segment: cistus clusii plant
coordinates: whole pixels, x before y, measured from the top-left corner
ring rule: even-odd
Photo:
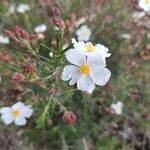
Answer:
[[[139,150],[137,149],[146,150],[150,149],[150,140],[149,136],[150,118],[149,104],[150,94],[150,83],[149,85],[150,74],[149,70],[150,66],[150,0],[126,0],[128,1],[115,0],[111,1],[107,0],[63,0],[26,0],[17,0],[9,1],[3,0],[0,3],[0,133],[0,150],[22,150],[26,149],[31,150],[104,150]]]

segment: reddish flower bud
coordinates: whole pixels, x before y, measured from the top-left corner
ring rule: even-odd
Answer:
[[[49,118],[47,124],[49,127],[53,125],[53,121],[50,119]]]
[[[113,108],[109,107],[104,109],[106,110],[105,111],[111,114],[114,114],[115,112],[115,110]]]
[[[61,12],[59,8],[56,6],[55,6],[54,10],[54,14],[56,17],[60,17],[61,16]]]
[[[17,38],[20,39],[24,39],[30,41],[30,37],[29,33],[28,33],[21,28],[22,27],[16,26],[15,27],[15,33]]]
[[[4,30],[4,32],[9,38],[13,38],[14,37],[14,33],[8,30]]]
[[[24,53],[26,54],[23,54],[23,55],[26,61],[27,60],[30,58],[28,54]]]
[[[65,111],[63,116],[63,120],[69,124],[75,124],[76,120],[76,116],[73,112],[69,111]]]
[[[19,72],[15,73],[14,73],[12,77],[13,80],[18,81],[22,81],[26,78],[25,77],[22,73],[17,73]]]
[[[61,19],[57,17],[53,17],[53,23],[58,27],[60,27],[61,21]]]
[[[35,66],[32,64],[23,64],[22,67],[25,73],[29,73],[34,71],[35,70]]]
[[[9,55],[7,55],[9,54],[5,52],[1,52],[0,55],[0,60],[5,61],[3,62],[9,63],[11,59]]]

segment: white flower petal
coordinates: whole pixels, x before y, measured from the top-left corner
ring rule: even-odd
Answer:
[[[5,44],[9,44],[10,42],[9,38],[6,36],[0,35],[0,43]]]
[[[66,81],[72,78],[73,74],[77,72],[79,72],[79,67],[71,65],[69,65],[65,66],[65,67],[62,74],[61,79],[65,81]]]
[[[82,75],[82,76],[77,82],[77,88],[82,91],[89,92],[87,93],[92,93],[95,88],[95,84],[90,76]]]
[[[33,113],[33,108],[32,110],[31,106],[27,105],[28,106],[24,106],[26,107],[22,110],[23,114],[24,117],[29,118],[31,117]]]
[[[74,47],[77,51],[78,50],[82,52],[84,49],[85,51],[85,43],[83,42],[78,42],[74,43]]]
[[[89,64],[91,66],[105,66],[104,62],[103,61],[101,55],[90,55],[88,56],[87,57],[87,64]]]
[[[117,101],[116,105],[117,103],[117,105],[122,107],[123,105],[123,104],[121,101]]]
[[[75,85],[73,84],[77,83],[78,79],[82,76],[81,75],[79,72],[75,72],[77,73],[73,74],[72,78],[69,83],[69,85]]]
[[[11,113],[11,108],[9,107],[3,107],[0,109],[0,113],[3,114],[7,113]]]
[[[13,110],[20,109],[25,107],[25,104],[21,102],[18,102],[12,106],[12,108]]]
[[[139,0],[139,7],[141,8],[145,11],[149,13],[150,13],[150,2],[146,2],[146,0]]]
[[[85,64],[86,60],[86,57],[81,53],[77,50],[75,49],[71,49],[69,50],[65,53],[66,57],[67,60],[71,63],[75,65],[79,66],[83,64]]]
[[[104,67],[93,67],[90,76],[91,74],[91,76],[93,80],[96,84],[101,86],[105,85],[108,81],[111,75],[111,74],[110,70]]]
[[[91,34],[91,29],[86,25],[82,25],[76,32],[76,34],[79,42],[80,41],[89,41]]]
[[[95,44],[95,48],[97,52],[101,55],[102,59],[103,60],[105,65],[106,65],[106,58],[111,56],[111,53],[106,53],[110,50],[108,48],[101,44],[97,44],[96,46]]]
[[[30,6],[24,3],[20,3],[17,8],[17,12],[21,13],[25,13],[26,11],[30,10]]]
[[[36,26],[34,29],[35,32],[37,33],[41,33],[46,31],[47,30],[47,26],[44,24],[43,24]]]
[[[3,114],[1,117],[2,121],[3,119],[4,124],[6,124],[7,125],[12,123],[14,118],[13,117],[11,114],[12,113],[5,113],[7,114]]]
[[[22,117],[15,118],[15,124],[19,126],[24,126],[26,124],[26,120],[25,117],[21,116]]]

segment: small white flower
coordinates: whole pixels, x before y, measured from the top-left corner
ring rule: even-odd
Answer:
[[[116,102],[118,103],[112,104],[111,105],[112,110],[113,109],[115,114],[120,115],[122,114],[123,103],[120,101]]]
[[[87,25],[83,25],[76,31],[77,39],[80,41],[89,41],[91,34],[91,30]]]
[[[50,52],[49,55],[52,59],[53,56],[53,52]]]
[[[111,73],[109,69],[105,68],[104,62],[102,61],[101,57],[95,55],[93,56],[86,56],[84,55],[79,51],[75,49],[70,49],[65,53],[66,57],[66,59],[72,64],[65,66],[65,67],[63,71],[61,79],[65,81],[71,80],[69,81],[69,85],[73,85],[77,83],[77,88],[82,91],[89,92],[87,93],[92,93],[95,88],[95,84],[97,85],[104,86],[108,81],[111,75]]]
[[[34,29],[35,32],[37,33],[41,33],[46,31],[47,30],[47,26],[44,24],[43,24],[36,26]]]
[[[30,107],[32,106],[26,105],[25,104],[21,102],[18,102],[11,107],[3,107],[0,109],[1,117],[1,118],[6,125],[11,124],[13,121],[16,125],[21,126],[22,126],[26,124],[26,118],[30,118],[33,112],[33,109]]]
[[[0,43],[5,44],[9,44],[10,41],[8,37],[3,35],[0,35]]]
[[[20,3],[17,8],[17,10],[16,8],[17,12],[21,13],[25,13],[25,12],[30,10],[30,6],[29,5],[24,3]]]
[[[54,31],[59,31],[60,28],[56,26],[54,26]]]
[[[132,35],[131,37],[131,34],[127,33],[123,33],[119,36],[122,38],[127,39],[131,39]]]
[[[150,0],[139,0],[139,7],[145,11],[146,12],[150,13]]]
[[[83,42],[78,42],[74,39],[72,39],[72,43],[74,44],[74,48],[77,50],[78,50],[82,53],[87,56],[93,55],[100,56],[102,59],[106,67],[106,58],[109,57],[110,57],[111,53],[106,53],[110,50],[108,48],[101,44],[96,44],[95,46],[90,42],[85,43]]]

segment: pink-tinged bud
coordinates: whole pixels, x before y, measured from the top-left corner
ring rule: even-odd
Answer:
[[[24,53],[23,55],[26,61],[27,60],[30,58],[28,54]]]
[[[4,32],[9,38],[13,38],[14,37],[14,33],[8,30],[4,30]]]
[[[61,12],[59,8],[60,7],[55,6],[54,10],[54,14],[56,17],[60,17],[61,16]]]
[[[0,55],[0,60],[5,61],[3,62],[9,63],[11,59],[10,55],[7,55],[9,54],[5,52],[1,52]]]
[[[30,41],[30,37],[29,33],[28,33],[21,28],[22,27],[16,26],[15,27],[15,33],[17,38],[20,39]]]
[[[56,17],[53,17],[53,23],[58,27],[62,29],[65,29],[65,25],[64,21],[60,18]]]
[[[44,34],[40,33],[37,34],[37,39],[39,40],[43,40],[45,38]]]
[[[22,73],[17,73],[19,72],[15,73],[14,73],[12,77],[13,80],[18,81],[22,81],[26,78],[25,77]]]
[[[76,120],[76,116],[73,112],[69,111],[65,111],[63,116],[63,120],[69,124],[75,124]]]
[[[49,127],[53,125],[53,121],[50,119],[49,118],[47,124]]]
[[[61,19],[57,17],[53,17],[53,23],[58,27],[60,27],[61,21]]]
[[[109,107],[104,109],[106,110],[105,111],[111,114],[114,114],[115,112],[115,110],[113,108]]]
[[[25,73],[29,73],[34,72],[35,68],[36,67],[32,64],[23,64],[22,67]]]

